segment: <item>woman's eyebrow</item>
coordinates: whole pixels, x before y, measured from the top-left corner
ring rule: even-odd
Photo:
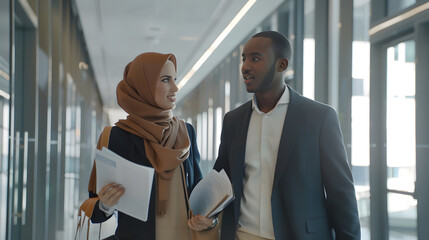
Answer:
[[[171,75],[164,75],[159,78],[161,78],[168,77],[166,78],[171,78]]]

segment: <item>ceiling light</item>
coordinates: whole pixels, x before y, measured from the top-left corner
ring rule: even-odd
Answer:
[[[85,62],[81,61],[80,63],[79,61],[79,69],[82,70],[88,70],[89,67],[88,66]]]
[[[189,41],[196,41],[200,38],[193,36],[182,36],[181,35],[180,40]]]
[[[9,81],[9,74],[8,74],[2,70],[0,68],[0,76],[1,76],[8,81]]]
[[[8,100],[10,99],[10,94],[0,89],[0,96],[1,96]]]
[[[243,7],[236,15],[222,32],[216,39],[212,44],[204,53],[194,65],[191,69],[184,77],[179,83],[178,86],[179,89],[183,88],[184,86],[190,79],[195,73],[204,63],[208,58],[216,49],[220,44],[232,30],[242,18],[254,4],[257,0],[249,0]]]

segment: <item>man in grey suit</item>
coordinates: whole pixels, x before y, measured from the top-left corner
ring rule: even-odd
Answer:
[[[329,106],[306,98],[300,95],[284,83],[283,72],[287,69],[291,53],[290,42],[281,34],[272,30],[255,34],[245,45],[242,53],[243,63],[241,71],[248,92],[254,93],[253,99],[226,114],[224,119],[218,158],[213,169],[219,170],[225,169],[233,185],[235,200],[224,210],[221,231],[221,239],[230,240],[239,239],[286,239],[297,240],[360,239],[360,227],[352,175],[348,163],[337,115],[334,109]]]

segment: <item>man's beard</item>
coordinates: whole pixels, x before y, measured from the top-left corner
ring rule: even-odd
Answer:
[[[247,91],[250,93],[261,92],[264,92],[269,89],[274,79],[276,65],[276,61],[274,61],[269,70],[264,78],[264,79],[256,89],[252,90],[253,89]]]

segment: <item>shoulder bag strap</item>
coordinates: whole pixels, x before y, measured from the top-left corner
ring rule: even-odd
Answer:
[[[180,165],[182,181],[182,186],[184,191],[185,197],[185,203],[186,203],[188,219],[190,219],[192,215],[192,212],[190,208],[189,202],[189,198],[188,194],[186,181],[185,176],[187,175],[185,175],[183,163],[181,164]]]

